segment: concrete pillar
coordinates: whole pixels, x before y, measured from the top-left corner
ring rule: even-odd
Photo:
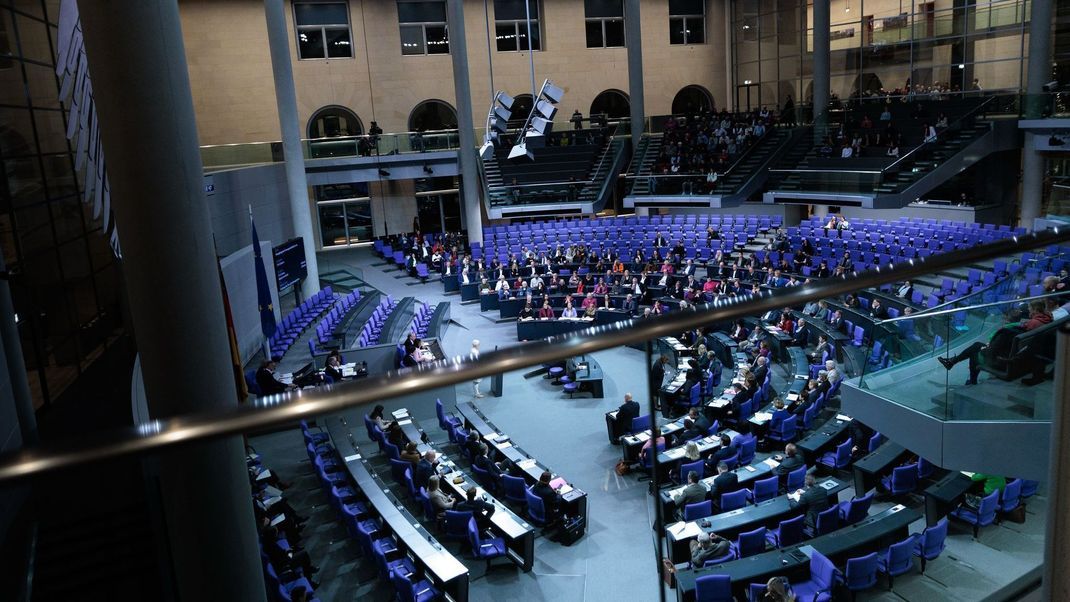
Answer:
[[[828,215],[829,209],[829,205],[820,204],[816,204],[812,206],[813,208],[813,215],[824,218]]]
[[[625,17],[627,54],[629,85],[629,95],[632,143],[634,148],[638,143],[644,130],[645,111],[644,106],[642,35],[640,8],[640,0],[625,0]]]
[[[1057,333],[1053,399],[1051,416],[1052,426],[1050,442],[1049,479],[1044,485],[1048,488],[1046,530],[1044,541],[1044,555],[1041,600],[1070,600],[1070,572],[1064,570],[1070,560],[1070,410],[1070,336],[1070,332],[1063,328]]]
[[[320,290],[319,276],[304,160],[301,138],[301,127],[298,114],[290,51],[288,30],[284,9],[289,4],[281,0],[264,0],[271,63],[282,139],[287,187],[294,234],[303,238],[303,244],[308,276],[302,283],[302,296],[307,299]]]
[[[22,445],[33,445],[38,443],[38,434],[32,396],[29,386],[19,333],[15,318],[15,311],[7,278],[0,278],[0,341],[14,397],[13,401],[19,423]],[[0,274],[7,274],[7,267],[1,248],[0,251]]]
[[[478,169],[474,128],[473,109],[468,66],[463,0],[447,0],[448,22],[457,25],[450,28],[450,49],[452,62],[458,119],[459,141],[458,159],[466,227],[469,242],[482,243],[482,203],[480,195],[481,185]]]
[[[830,3],[825,1],[815,1],[813,5],[814,31],[813,38],[814,42],[813,57],[813,102],[814,140],[818,141],[823,138],[827,124],[827,111],[829,98],[830,82]]]
[[[1051,80],[1052,43],[1051,38],[1051,26],[1053,18],[1052,0],[1034,0],[1031,4],[1031,20],[1029,26],[1029,53],[1024,115],[1028,119],[1036,119],[1041,117],[1049,105],[1049,96],[1043,94],[1043,86]],[[1045,164],[1045,158],[1034,150],[1034,134],[1026,133],[1024,138],[1021,207],[1019,226],[1032,228],[1035,219],[1041,215]]]
[[[165,419],[187,413],[220,409],[237,404],[210,216],[203,189],[203,173],[177,0],[83,0],[79,5],[104,154],[106,158],[114,213],[123,249],[123,270],[151,416]],[[158,456],[158,480],[177,599],[262,600],[266,597],[241,436],[235,436],[171,450]]]

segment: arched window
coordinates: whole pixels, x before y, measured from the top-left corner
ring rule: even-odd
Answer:
[[[590,110],[590,115],[596,115],[603,114],[611,119],[618,119],[630,117],[630,103],[628,97],[624,92],[617,90],[606,90],[599,94],[592,103]]]
[[[695,85],[688,85],[680,90],[673,99],[671,111],[673,115],[693,114],[713,110],[714,106],[713,100],[711,95],[705,88]]]
[[[457,117],[456,110],[446,102],[439,100],[428,100],[420,103],[411,112],[408,121],[408,131],[425,131],[457,129]]]
[[[345,107],[334,105],[318,109],[308,122],[307,131],[308,138],[312,139],[345,136],[358,136],[364,133],[363,124],[357,115]]]
[[[530,113],[533,106],[533,98],[531,94],[522,94],[514,97],[514,102],[511,108],[511,115],[507,125],[511,129],[521,128]]]

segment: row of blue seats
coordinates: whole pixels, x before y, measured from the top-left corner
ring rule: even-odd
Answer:
[[[330,442],[328,434],[310,429],[306,422],[302,422],[302,429],[306,445],[306,450],[332,506],[343,522],[350,536],[357,541],[363,558],[374,559],[380,579],[392,585],[399,600],[403,602],[422,602],[438,598],[439,593],[428,580],[421,578],[412,560],[399,549],[398,544],[383,522],[361,498],[356,487],[338,460],[337,452]]]
[[[433,311],[428,303],[419,303],[410,326],[410,331],[418,338],[422,339],[427,336]]]
[[[308,299],[303,302],[284,317],[277,327],[275,334],[270,337],[269,341],[272,357],[282,357],[305,330],[316,318],[333,304],[335,298],[331,287],[327,286]]]
[[[372,314],[362,327],[358,339],[359,347],[366,347],[375,345],[379,343],[382,328],[390,315],[398,305],[397,301],[393,299],[392,295],[387,295],[382,298]]]
[[[317,348],[327,347],[335,337],[335,331],[347,315],[360,300],[361,295],[359,290],[355,290],[338,299],[330,311],[321,319],[316,328],[316,336],[309,340],[310,352],[313,360],[317,353]]]

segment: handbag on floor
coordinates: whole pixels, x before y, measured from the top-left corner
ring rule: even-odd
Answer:
[[[676,579],[675,577],[676,569],[673,563],[667,558],[662,558],[662,575],[664,583],[670,588],[675,589],[676,585]]]
[[[617,463],[615,467],[615,471],[618,476],[623,476],[628,474],[631,470],[630,465],[626,461],[622,460]]]
[[[1020,503],[1016,508],[1004,514],[1004,518],[1012,522],[1020,524],[1025,522],[1026,518],[1025,505]]]

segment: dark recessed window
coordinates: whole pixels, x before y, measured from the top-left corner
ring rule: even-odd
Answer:
[[[497,50],[505,52],[529,50],[527,17],[530,10],[532,48],[537,51],[541,49],[540,13],[538,0],[494,0],[495,33]]]
[[[670,43],[674,45],[701,44],[705,43],[705,0],[669,0],[670,16]]]
[[[421,1],[410,1],[398,0],[398,10],[402,55],[449,54],[449,42],[446,12],[446,4],[445,0]]]
[[[328,2],[294,1],[294,15],[299,59],[348,58],[352,57],[352,42],[349,23],[347,2]]]
[[[625,26],[622,0],[585,0],[586,41],[588,48],[619,47],[625,46]]]

